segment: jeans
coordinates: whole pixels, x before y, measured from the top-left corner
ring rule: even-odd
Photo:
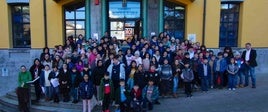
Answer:
[[[209,83],[208,77],[202,77],[201,80],[201,87],[202,91],[208,91],[208,81]]]
[[[237,76],[232,74],[228,74],[228,88],[236,88],[237,80]]]
[[[127,84],[130,90],[131,89],[134,87],[134,79],[133,78],[129,78],[127,82]]]
[[[45,89],[45,94],[46,98],[52,99],[50,98],[52,98],[52,87],[50,86],[46,86]]]
[[[245,71],[240,69],[237,74],[238,74],[239,81],[238,79],[239,82],[236,84],[242,85],[244,81],[242,81],[246,79],[244,79],[245,77]]]
[[[252,85],[252,86],[256,86],[256,78],[255,71],[255,67],[247,66],[245,72],[245,86],[248,86],[249,82],[249,77],[251,77]]]
[[[176,94],[178,88],[179,80],[178,76],[175,76],[173,79],[173,93]]]
[[[59,99],[59,87],[58,86],[56,87],[52,87],[52,96],[56,102],[57,99],[58,101]]]
[[[73,98],[73,100],[78,100],[78,88],[76,88],[72,87],[71,90],[71,94]]]

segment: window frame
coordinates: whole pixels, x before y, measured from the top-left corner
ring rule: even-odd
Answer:
[[[163,18],[164,26],[163,25],[164,32],[168,32],[166,33],[170,35],[170,36],[180,40],[183,39],[184,41],[185,37],[185,33],[186,29],[185,31],[186,25],[186,7],[184,5],[168,1],[164,1],[164,6],[163,10],[164,14]],[[166,22],[173,22],[174,24],[173,28],[168,28],[170,29],[165,28]],[[165,13],[166,11],[173,12],[173,13],[171,17],[172,18],[167,18],[165,17]],[[184,15],[183,16],[183,18],[180,18],[176,17],[176,13]],[[178,33],[183,33],[180,35],[176,36],[176,31],[178,31]],[[184,9],[176,9],[176,7],[180,7]],[[178,26],[182,26],[182,28],[181,29],[176,26],[178,25]],[[170,8],[165,8],[168,7]],[[171,32],[173,33],[168,33]],[[177,23],[179,24],[176,24]]]
[[[64,38],[65,36],[64,40],[68,40],[66,39],[70,36],[73,36],[73,39],[76,40],[77,40],[78,36],[82,33],[78,33],[77,31],[84,31],[84,34],[81,35],[85,36],[86,28],[86,23],[85,4],[81,6],[81,4],[73,4],[69,6],[64,6],[63,9],[64,7],[63,11],[64,15],[63,17],[64,21]],[[72,21],[74,24],[74,28],[67,28],[67,24],[65,24],[69,21]],[[67,20],[66,13],[66,12],[70,12],[68,11],[73,12],[73,18],[68,18]],[[80,12],[84,13],[84,19],[82,18],[77,18],[77,12],[79,12],[80,14]],[[84,22],[84,24],[82,28],[77,28],[77,23],[79,22]],[[67,33],[67,31],[71,31],[72,29],[74,32],[74,33],[68,36]]]
[[[220,19],[219,40],[219,47],[227,47],[225,46],[232,47],[237,47],[238,45],[238,37],[239,31],[240,7],[240,2],[222,2],[221,5]],[[234,10],[231,8],[231,4],[232,5],[238,9]],[[227,7],[223,7],[223,5],[227,5]],[[230,36],[231,34],[231,38]]]
[[[12,29],[11,27],[12,33],[12,47],[15,48],[31,48],[31,35],[30,12],[30,7],[28,3],[14,3],[12,4],[8,4],[10,5],[11,15],[11,19]],[[23,20],[19,20],[22,22],[17,23],[13,20],[15,19],[13,15],[15,14],[15,10],[14,12],[15,7],[20,7],[20,11],[18,12],[19,14],[17,15],[22,16],[19,18]],[[20,29],[22,31],[17,31],[17,34],[18,32],[20,36],[21,34],[21,40],[19,37],[15,37],[16,29]],[[27,22],[24,21],[25,14],[26,15],[28,15],[29,19],[29,21]],[[28,7],[28,12],[24,12],[24,7]],[[29,30],[27,31],[25,31],[25,26],[28,25]],[[20,27],[21,28],[16,28],[15,25],[19,25],[16,27]],[[20,40],[22,44],[18,44],[19,42]],[[25,36],[27,32],[28,36]]]

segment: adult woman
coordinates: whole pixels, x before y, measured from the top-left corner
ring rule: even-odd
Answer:
[[[19,106],[19,110],[23,112],[28,112],[30,111],[29,108],[30,97],[29,92],[30,92],[29,89],[29,84],[27,84],[27,82],[32,80],[32,77],[30,72],[28,71],[27,70],[25,66],[23,65],[20,67],[21,71],[19,73],[18,80],[18,84],[19,84],[17,89],[17,93]]]
[[[44,67],[40,62],[40,61],[37,57],[34,61],[34,63],[30,68],[30,70],[29,70],[32,76],[32,79],[36,79],[39,75],[40,77],[41,72]],[[39,83],[39,79],[37,80],[32,84],[34,84],[36,97],[36,101],[39,101],[41,94],[42,91]]]

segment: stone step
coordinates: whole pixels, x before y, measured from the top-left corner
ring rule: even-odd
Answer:
[[[57,107],[69,109],[81,109],[82,107],[82,101],[78,102],[77,104],[73,104],[71,101],[67,102],[63,102],[61,101],[58,103],[54,103],[53,101],[49,101],[49,102],[44,101],[44,99],[42,99],[38,102],[32,102],[32,105],[41,106],[53,107]],[[9,92],[11,93],[7,93],[6,97],[10,99],[17,100],[17,96],[15,92]],[[32,98],[31,98],[32,100],[34,99]]]
[[[64,108],[56,107],[44,106],[36,105],[32,105],[30,110],[33,112],[80,112],[83,110],[81,109],[72,109]],[[14,112],[19,111],[18,108],[18,101],[13,99],[11,99],[5,96],[1,96],[3,97],[0,97],[0,103],[3,107],[7,107],[13,109],[11,110],[8,109],[4,110],[3,108],[3,112],[4,111]]]

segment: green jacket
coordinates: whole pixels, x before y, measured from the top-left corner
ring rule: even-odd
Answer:
[[[28,88],[29,86],[29,85],[25,83],[32,80],[32,78],[31,73],[28,71],[24,72],[19,72],[18,81],[18,86],[21,87]]]
[[[104,86],[105,88],[104,80],[106,79],[102,78],[101,81],[99,89],[99,93],[98,93],[101,101],[102,100],[104,99],[104,88],[105,90]],[[111,91],[110,96],[112,100],[114,97],[114,89],[113,84],[111,79],[109,79],[109,83]]]

